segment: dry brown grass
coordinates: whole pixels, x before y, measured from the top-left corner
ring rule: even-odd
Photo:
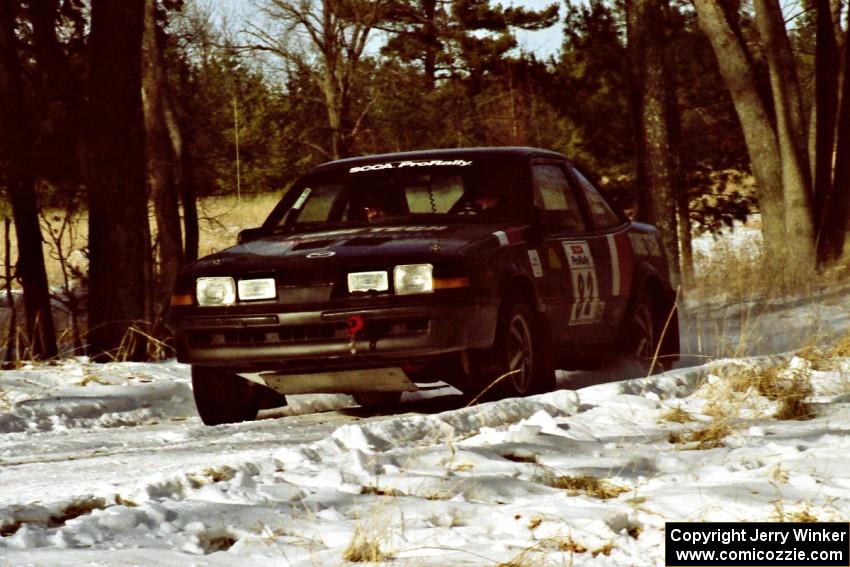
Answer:
[[[777,500],[774,504],[774,513],[771,519],[772,521],[781,522],[816,523],[822,520],[813,514],[808,504],[803,504],[801,508],[794,510],[786,510],[782,500]]]
[[[76,518],[90,514],[95,510],[104,509],[108,506],[107,502],[103,499],[98,497],[86,497],[74,500],[63,508],[57,513],[50,516],[45,523],[43,520],[37,523],[51,527],[59,527]],[[21,521],[8,522],[0,525],[0,536],[6,537],[14,534],[25,524],[34,522]]]
[[[395,489],[391,488],[383,488],[375,486],[362,486],[361,489],[360,494],[365,495],[387,496],[391,497],[395,497],[404,496],[404,493]]]
[[[557,547],[559,551],[581,554],[587,552],[588,548],[581,544],[574,541],[571,537],[567,537],[560,540],[558,543]]]
[[[201,256],[235,245],[239,230],[260,226],[280,198],[280,193],[267,194],[243,196],[241,202],[237,200],[235,196],[225,196],[207,197],[199,201],[199,208],[200,252]]]
[[[679,445],[683,445],[682,449],[691,450],[706,450],[721,447],[725,445],[723,440],[730,434],[732,430],[726,422],[718,420],[715,420],[706,426],[695,430],[682,433],[671,433],[668,439],[670,442]]]
[[[695,270],[695,279],[688,292],[690,296],[707,299],[721,297],[728,301],[760,299],[770,299],[790,295],[797,296],[809,294],[820,289],[845,282],[850,274],[850,266],[846,258],[825,269],[819,271],[817,277],[813,277],[808,268],[790,266],[785,260],[770,265],[763,254],[758,238],[752,238],[746,237],[733,240],[721,237],[715,240],[710,255],[697,253],[694,258]],[[760,230],[760,225],[754,221],[749,222],[750,229]]]
[[[106,502],[102,498],[94,497],[79,498],[65,507],[57,514],[50,517],[50,525],[55,526],[62,525],[71,520],[81,516],[89,514],[95,510],[99,509],[103,509],[107,506]]]
[[[391,556],[382,551],[378,540],[357,526],[355,529],[352,540],[343,552],[343,559],[350,562],[382,562],[388,560]]]
[[[236,476],[236,472],[233,468],[226,466],[218,468],[207,468],[203,470],[198,474],[191,474],[187,475],[187,479],[191,487],[196,489],[208,484],[232,480]]]
[[[538,463],[537,455],[531,454],[523,454],[511,452],[499,454],[501,457],[512,462],[523,463],[530,463],[534,464]]]
[[[551,551],[558,551],[573,554],[584,554],[589,552],[594,559],[600,555],[609,556],[614,548],[614,544],[610,541],[592,550],[585,545],[578,542],[571,536],[564,537],[551,537],[540,540],[534,545],[521,550],[516,556],[506,562],[499,563],[496,567],[533,567],[539,565],[548,565],[552,563],[548,555]],[[572,559],[568,564],[572,565]]]
[[[833,341],[825,345],[808,345],[797,352],[798,356],[810,362],[814,370],[825,371],[837,371],[841,370],[841,362],[835,359],[850,358],[850,332],[846,332]]]
[[[615,498],[621,494],[629,491],[630,489],[616,485],[607,480],[587,475],[577,476],[565,476],[552,477],[544,479],[544,483],[551,487],[566,490],[572,497],[581,494],[601,499],[608,499]]]
[[[691,414],[679,407],[673,407],[659,417],[663,421],[683,424],[695,420]]]
[[[280,191],[275,193],[243,195],[241,200],[237,200],[236,195],[204,197],[198,200],[200,240],[199,247],[201,256],[234,245],[239,230],[260,226],[281,196]],[[72,218],[73,229],[62,239],[62,245],[67,254],[75,250],[83,250],[87,247],[88,231],[88,216],[86,212],[81,212]],[[45,242],[44,249],[48,279],[51,285],[56,286],[62,284],[62,272],[52,243]],[[65,211],[48,209],[44,212],[44,216],[51,224],[64,220]],[[13,231],[11,241],[12,257],[17,258],[17,243]],[[150,223],[155,236],[155,220],[150,206]]]
[[[236,544],[237,539],[233,534],[226,530],[220,530],[199,535],[199,545],[203,548],[205,553],[209,554],[221,551],[226,551]]]
[[[781,420],[802,420],[811,419],[814,415],[813,409],[807,401],[814,392],[809,378],[803,373],[797,372],[785,365],[773,365],[768,367],[758,368],[746,366],[737,366],[726,372],[722,377],[730,393],[742,394],[752,390],[771,401],[778,402],[779,406],[774,417]],[[707,407],[706,413],[718,417],[730,415],[730,407],[736,404],[729,396],[712,400]]]

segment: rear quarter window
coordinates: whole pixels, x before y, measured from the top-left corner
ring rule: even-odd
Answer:
[[[588,203],[592,219],[596,228],[601,229],[613,228],[622,224],[622,220],[590,181],[576,169],[572,167],[572,172],[578,184],[580,191],[584,193]]]

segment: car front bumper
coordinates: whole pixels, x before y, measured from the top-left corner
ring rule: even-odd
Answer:
[[[469,348],[482,348],[492,345],[498,310],[495,304],[458,304],[453,302],[435,303],[363,308],[346,308],[295,312],[229,313],[216,316],[208,310],[188,309],[173,317],[171,323],[176,335],[178,360],[193,365],[223,367],[238,372],[247,372],[271,370],[288,373],[395,366],[437,355]],[[363,326],[352,341],[348,329],[352,317],[362,318]]]

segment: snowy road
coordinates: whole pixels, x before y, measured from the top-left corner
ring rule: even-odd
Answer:
[[[512,560],[537,565],[662,565],[665,520],[840,520],[850,515],[850,361],[833,355],[722,361],[652,377],[462,408],[453,397],[407,403],[405,415],[366,418],[342,396],[296,399],[294,412],[320,411],[213,428],[202,426],[192,407],[187,368],[175,363],[91,365],[81,361],[1,373],[0,456],[0,565],[340,565],[352,560],[384,560],[396,565],[492,565]],[[765,374],[798,388],[808,383],[809,420],[777,418],[783,401],[751,380]]]

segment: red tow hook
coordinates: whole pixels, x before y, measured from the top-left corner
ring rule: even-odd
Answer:
[[[361,331],[364,327],[364,322],[361,315],[354,315],[346,319],[347,331],[350,340],[349,343],[350,351],[352,355],[356,355],[356,346],[355,342],[357,333]]]

